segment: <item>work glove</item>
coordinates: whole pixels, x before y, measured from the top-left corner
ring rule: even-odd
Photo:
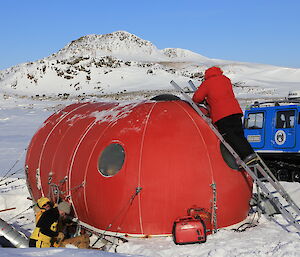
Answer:
[[[64,233],[63,232],[59,232],[57,237],[56,242],[59,243],[64,239]]]

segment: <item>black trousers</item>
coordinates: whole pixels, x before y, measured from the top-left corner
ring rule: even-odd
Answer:
[[[29,241],[29,247],[36,247],[36,244],[37,240],[33,239],[30,238]]]
[[[221,119],[216,122],[215,123],[216,126],[218,130],[225,140],[236,152],[240,157],[240,158],[244,160],[247,156],[253,153],[254,153],[254,151],[250,144],[247,140],[244,135],[244,132],[242,124],[242,114],[235,114],[228,116]]]
[[[46,242],[46,244],[42,241],[38,240],[40,241],[30,238],[29,241],[29,247],[34,247],[39,248],[50,247],[48,242],[47,244]]]

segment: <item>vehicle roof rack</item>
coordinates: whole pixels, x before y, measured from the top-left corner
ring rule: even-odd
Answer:
[[[300,104],[300,99],[294,99],[296,100],[290,99],[284,99],[280,100],[272,101],[268,101],[260,102],[256,101],[249,107],[252,108],[262,107],[273,106],[290,105],[295,104]]]

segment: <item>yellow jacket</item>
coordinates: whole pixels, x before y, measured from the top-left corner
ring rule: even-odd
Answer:
[[[37,240],[36,247],[41,248],[47,247],[51,247],[51,240],[52,238],[58,236],[57,227],[59,217],[59,213],[57,208],[50,208],[52,209],[46,211],[42,210],[36,214],[36,227],[30,237],[32,239]]]

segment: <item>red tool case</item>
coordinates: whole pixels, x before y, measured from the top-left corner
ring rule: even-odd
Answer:
[[[204,223],[202,219],[200,218],[196,218],[192,216],[185,216],[187,217],[183,217],[179,218],[174,222],[172,231],[174,243],[177,244],[185,244],[198,243],[202,243],[206,242],[207,235],[206,234],[206,228]]]

